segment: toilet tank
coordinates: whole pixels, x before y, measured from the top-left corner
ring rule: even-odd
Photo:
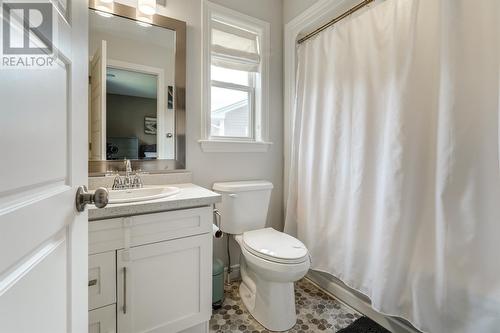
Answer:
[[[220,182],[213,184],[213,190],[222,195],[222,201],[215,206],[221,214],[221,222],[220,229],[224,232],[230,234],[241,234],[246,231],[260,229],[265,227],[269,205],[271,192],[273,188],[273,184],[267,181],[260,180],[254,181]]]

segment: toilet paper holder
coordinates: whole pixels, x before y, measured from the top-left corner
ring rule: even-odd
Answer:
[[[223,232],[220,229],[221,215],[218,209],[214,209],[213,212],[213,218],[215,223],[213,226],[213,236],[216,238],[220,238],[223,236]]]

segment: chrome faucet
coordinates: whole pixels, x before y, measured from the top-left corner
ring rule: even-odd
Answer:
[[[140,174],[140,170],[136,171],[132,177],[133,169],[132,171],[130,160],[124,158],[124,163],[123,161],[125,172],[125,176],[121,176],[118,174],[115,176],[112,187],[113,190],[123,189],[142,188],[143,184]]]
[[[124,161],[124,168],[126,173],[126,177],[129,177],[132,171],[130,160],[129,160],[125,158]]]

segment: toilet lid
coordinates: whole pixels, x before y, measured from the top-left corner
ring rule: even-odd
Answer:
[[[299,263],[304,262],[307,258],[308,250],[302,242],[295,238],[287,234],[277,231],[272,228],[266,228],[264,229],[254,230],[243,233],[243,244],[248,251],[257,256],[274,262],[285,263]]]

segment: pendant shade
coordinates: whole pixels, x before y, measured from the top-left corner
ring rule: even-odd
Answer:
[[[154,16],[145,14],[138,10],[136,12],[136,16],[137,24],[143,27],[148,27],[152,25],[153,19],[153,17]]]
[[[95,3],[95,7],[98,11],[97,13],[102,16],[106,17],[110,17],[113,16],[113,0],[96,0]]]
[[[156,0],[138,0],[138,8],[141,13],[148,15],[154,15],[156,12]]]

